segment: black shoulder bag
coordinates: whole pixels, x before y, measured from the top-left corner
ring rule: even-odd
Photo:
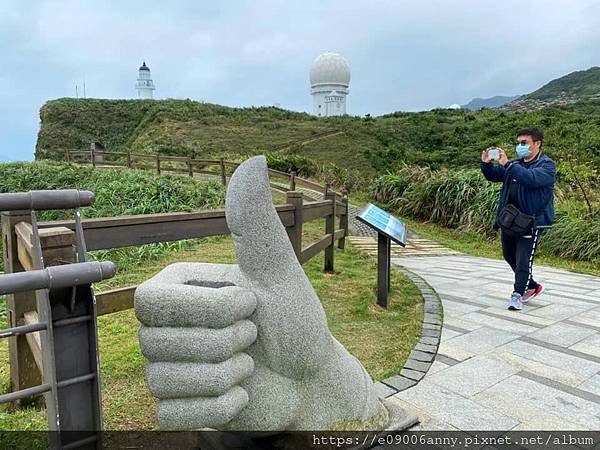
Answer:
[[[501,210],[498,215],[498,224],[503,231],[510,235],[519,237],[531,234],[532,233],[536,215],[529,215],[522,212],[513,204],[506,204]],[[509,174],[509,185],[506,200],[510,199],[510,192],[513,187],[514,182],[511,176]]]

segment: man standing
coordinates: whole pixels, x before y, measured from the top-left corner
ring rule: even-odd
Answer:
[[[508,309],[513,310],[521,310],[523,305],[537,296],[543,291],[543,286],[535,281],[532,276],[533,260],[542,230],[551,226],[554,219],[553,197],[556,171],[556,164],[552,159],[541,153],[543,134],[536,128],[527,128],[518,132],[516,150],[517,158],[509,160],[501,147],[495,155],[491,147],[482,152],[481,171],[488,181],[503,183],[498,206],[494,228],[500,228],[503,254],[504,258],[514,272],[514,289],[510,299]],[[495,165],[491,156],[498,160]]]

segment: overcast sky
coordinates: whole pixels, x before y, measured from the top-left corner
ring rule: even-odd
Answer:
[[[110,98],[134,98],[138,67],[144,59],[152,71],[156,98],[187,98],[232,106],[275,105],[298,111],[310,111],[312,105],[309,93],[308,70],[316,55],[328,51],[339,52],[349,60],[352,73],[347,111],[353,115],[377,115],[399,110],[413,111],[466,103],[473,98],[528,93],[555,77],[600,64],[600,2],[596,0],[499,0],[329,1],[320,0],[284,1],[241,1],[171,0],[167,2],[74,0],[58,1],[0,0],[0,160],[31,160],[39,124],[39,108],[49,99],[75,95],[75,85],[86,83],[87,97]]]

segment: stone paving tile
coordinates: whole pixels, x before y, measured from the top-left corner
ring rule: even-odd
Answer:
[[[580,312],[580,314],[574,315],[568,318],[570,321],[600,327],[600,311],[596,309],[590,310],[584,312]]]
[[[592,335],[597,334],[597,332],[593,330],[563,323],[556,323],[530,334],[529,337],[565,347],[568,347]]]
[[[541,296],[531,301],[531,303],[535,305],[540,304],[545,304],[545,306],[552,305],[561,305],[579,308],[583,310],[581,311],[592,309],[599,306],[599,304],[595,302],[591,302],[587,300],[583,301],[559,296],[552,295],[546,292],[544,292]]]
[[[569,349],[577,351],[598,357],[600,357],[600,333],[596,333],[576,343],[569,347]]]
[[[444,300],[443,302],[444,316],[461,316],[468,313],[480,310],[484,306],[475,306],[467,304]]]
[[[512,353],[496,351],[492,355],[514,366],[540,376],[571,386],[576,387],[588,378],[576,372],[569,371],[567,367],[561,368],[554,367],[534,360],[516,355]]]
[[[494,307],[486,308],[481,312],[490,313],[511,320],[518,320],[520,324],[526,322],[536,327],[548,326],[558,322],[558,319],[550,319],[529,314],[533,309],[528,304],[518,314],[505,308]]]
[[[425,377],[426,378],[427,378],[434,374],[451,366],[440,361],[439,360],[435,360],[431,366]]]
[[[578,388],[592,393],[600,396],[600,374],[596,374],[581,383],[577,386]]]
[[[440,362],[448,366],[453,366],[460,363],[461,361],[451,358],[442,354],[438,353],[436,357],[435,361]]]
[[[585,301],[593,303],[598,303],[598,299],[597,296],[593,296],[588,294],[578,294],[570,292],[548,289],[548,294],[574,300],[575,301]]]
[[[557,280],[549,280],[547,285],[546,289],[549,293],[553,292],[573,294],[589,294],[593,290],[588,286],[582,286],[581,281],[577,283],[567,283],[563,284]]]
[[[523,422],[510,430],[513,431],[518,432],[533,431],[552,431],[556,430],[567,431],[585,431],[589,429],[582,425],[573,423],[555,416],[544,414],[542,411],[542,415],[535,416],[531,416],[527,422]],[[536,448],[536,444],[528,448],[532,449]]]
[[[480,355],[469,359],[461,363],[448,368],[428,378],[429,381],[466,397],[470,397],[486,389],[519,372],[520,369],[501,360],[484,355]]]
[[[482,295],[470,298],[462,298],[449,295],[443,293],[441,296],[442,300],[442,304],[446,300],[462,303],[461,302],[475,306],[478,306],[482,308],[500,308],[504,307],[507,303],[505,299],[500,299],[497,297],[486,295]]]
[[[478,354],[486,352],[512,341],[521,336],[518,334],[498,329],[486,327],[482,327],[463,335],[450,339],[444,343],[458,350],[461,350],[470,354]]]
[[[516,375],[489,389],[489,391],[505,391],[505,401],[510,402],[513,398],[525,407],[538,407],[553,414],[557,411],[563,419],[574,424],[578,424],[593,430],[600,430],[600,404],[580,397],[556,388],[535,381],[520,375]],[[480,401],[479,396],[475,396],[476,401]]]
[[[442,330],[441,339],[442,342],[457,336],[460,336],[462,333],[448,329],[449,328],[445,328]]]
[[[532,326],[514,322],[508,319],[502,319],[474,312],[460,317],[466,320],[474,321],[483,323],[487,326],[518,334],[527,334],[536,331],[538,328]],[[516,311],[515,314],[519,314]]]
[[[479,328],[483,327],[483,324],[476,322],[464,320],[464,318],[452,317],[444,317],[444,325],[450,325],[453,327],[464,329],[468,331],[472,331]]]
[[[399,393],[394,396],[413,405],[435,419],[453,426],[461,430],[509,430],[520,422],[504,414],[499,413],[476,402],[428,381],[425,380],[415,386]]]
[[[540,308],[529,312],[530,315],[552,319],[562,320],[576,316],[583,312],[582,308],[568,306],[555,304],[551,304],[551,305]]]
[[[599,429],[591,425],[597,420],[589,420],[585,415],[586,407],[594,411],[597,405],[578,398],[549,387],[515,375],[474,396],[472,400],[483,406],[511,417],[525,424],[533,422],[542,430],[593,429]],[[569,410],[575,413],[575,417],[567,413],[567,405]]]
[[[512,341],[498,348],[499,353],[505,351],[516,355],[554,367],[561,369],[567,368],[571,371],[578,373],[586,377],[590,377],[600,371],[600,363],[598,363],[550,349],[540,346],[521,341]]]
[[[412,404],[395,396],[387,401],[392,401],[400,407],[417,416],[421,422],[415,426],[409,429],[412,431],[460,431],[456,428],[449,424],[433,418],[430,414]]]
[[[459,361],[463,361],[475,355],[470,352],[459,347],[453,346],[451,343],[452,339],[447,341],[444,341],[440,343],[438,350],[438,354],[446,356]]]
[[[519,324],[539,329],[544,327],[544,326],[526,319],[533,316],[528,316],[525,309],[530,311],[532,310],[528,308],[524,308],[524,310],[518,312],[507,310],[506,311],[513,314],[507,314],[503,313],[499,314],[487,309],[481,310],[478,312],[483,315],[491,317],[509,321],[516,324]]]

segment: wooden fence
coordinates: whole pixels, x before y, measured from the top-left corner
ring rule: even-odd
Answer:
[[[173,241],[229,234],[224,209],[196,212],[155,214],[87,219],[82,220],[83,231],[88,251]],[[301,192],[289,190],[286,194],[286,204],[275,207],[286,230],[299,261],[303,263],[324,251],[324,271],[334,271],[334,250],[336,243],[343,250],[348,230],[348,194],[341,196],[325,187],[325,200],[305,202]],[[26,211],[1,212],[4,263],[8,273],[33,269],[33,247],[30,221],[32,216]],[[39,335],[31,333],[24,336],[10,337],[9,352],[13,390],[24,389],[41,383],[41,352]],[[73,247],[75,224],[70,221],[39,222],[43,258],[46,266],[62,264],[76,261]],[[7,314],[10,327],[36,322],[35,299],[34,292],[7,295]],[[98,316],[132,308],[136,285],[96,293]],[[307,245],[303,245],[303,224],[319,218],[325,218],[325,233],[320,239]]]
[[[187,157],[125,152],[110,152],[92,149],[88,150],[74,150],[66,149],[53,151],[66,161],[82,164],[90,164],[98,168],[125,168],[149,170],[154,171],[158,174],[167,173],[173,173],[186,174],[192,177],[196,175],[208,175],[220,180],[223,185],[227,185],[227,180],[240,163],[228,161],[221,159],[198,159]],[[286,186],[271,182],[271,187],[281,191],[295,190],[298,185],[324,194],[328,188],[312,181],[297,176],[294,171],[290,174],[272,169],[268,169],[270,177],[284,181]]]

